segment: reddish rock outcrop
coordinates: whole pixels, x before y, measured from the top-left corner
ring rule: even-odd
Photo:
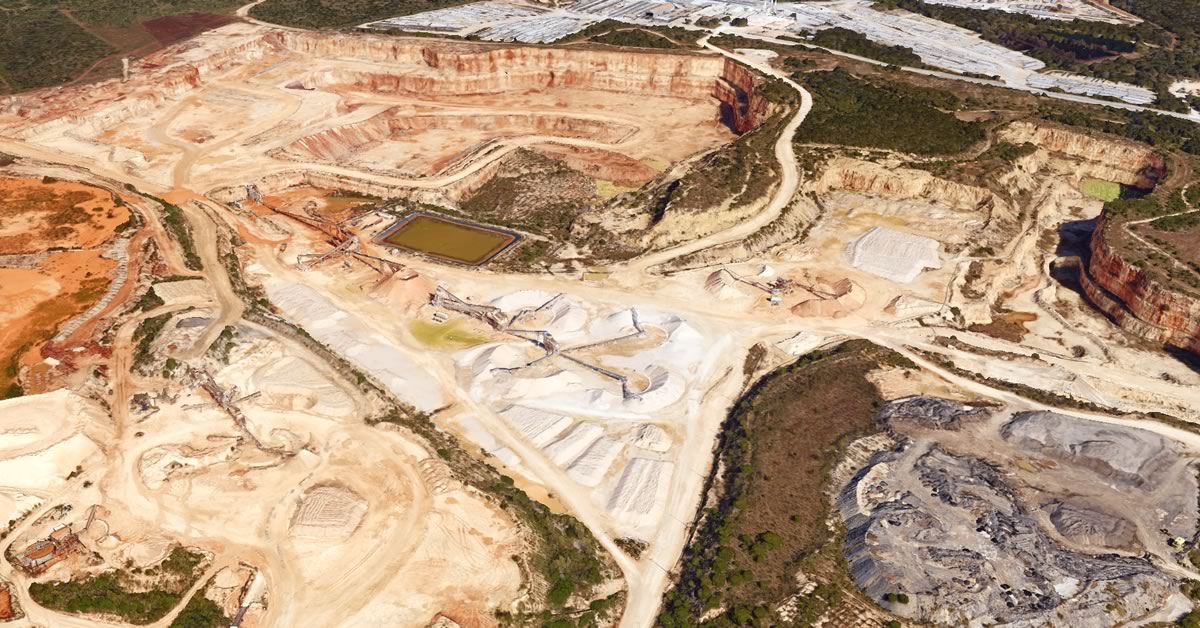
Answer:
[[[1104,234],[1108,218],[1102,213],[1090,242],[1090,259],[1079,274],[1082,287],[1090,302],[1125,330],[1147,339],[1200,354],[1200,299],[1169,290],[1144,271],[1126,261],[1106,242]]]
[[[721,74],[714,83],[713,96],[721,102],[722,119],[738,134],[742,134],[756,127],[767,115],[769,103],[757,88],[761,80],[748,68],[736,63],[726,58]]]

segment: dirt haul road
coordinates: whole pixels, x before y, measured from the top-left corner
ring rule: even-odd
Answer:
[[[774,221],[791,201],[799,186],[800,174],[794,151],[793,140],[795,133],[810,112],[813,104],[811,94],[800,85],[789,78],[787,74],[775,69],[767,62],[731,52],[710,44],[706,35],[697,42],[704,47],[782,81],[800,93],[801,99],[799,110],[783,130],[775,145],[774,154],[781,167],[781,181],[773,199],[764,210],[752,218],[727,229],[693,241],[637,258],[630,262],[626,268],[640,272],[687,254],[729,242],[744,239]]]

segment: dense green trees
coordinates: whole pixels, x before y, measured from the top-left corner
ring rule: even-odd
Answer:
[[[251,16],[264,21],[289,26],[305,28],[344,28],[387,18],[418,13],[467,3],[470,0],[267,0],[251,10]]]
[[[819,31],[811,39],[812,44],[826,48],[860,56],[889,64],[910,67],[926,67],[921,59],[912,49],[901,46],[890,46],[873,42],[860,33],[839,27]]]
[[[814,72],[797,76],[814,94],[814,105],[811,113],[796,135],[796,141],[806,143],[833,144],[893,150],[922,155],[937,155],[961,152],[983,139],[984,131],[979,123],[960,121],[949,110],[958,107],[958,99],[950,93],[892,82],[874,83],[856,77],[839,67],[831,72]]]

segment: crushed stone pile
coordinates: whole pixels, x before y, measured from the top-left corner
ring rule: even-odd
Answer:
[[[871,274],[899,283],[912,283],[923,270],[941,268],[942,264],[938,250],[940,245],[936,240],[883,227],[874,227],[850,243],[847,248],[846,257],[852,266]]]

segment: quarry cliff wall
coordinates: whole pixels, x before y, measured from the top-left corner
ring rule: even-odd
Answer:
[[[312,73],[300,81],[298,87],[311,88],[344,85],[381,92],[459,95],[495,93],[518,90],[556,88],[592,89],[630,94],[663,95],[682,98],[700,99],[712,96],[714,81],[722,74],[725,59],[716,56],[552,48],[525,46],[500,47],[439,42],[431,43],[382,37],[350,37],[315,33],[287,32],[282,35],[286,47],[294,52],[326,58],[347,58],[387,64],[376,68],[326,70]]]
[[[959,210],[990,209],[999,201],[989,189],[965,185],[937,177],[927,171],[907,168],[891,168],[871,162],[842,157],[831,160],[811,186],[813,191],[819,194],[839,191],[850,192],[898,200],[919,199],[942,203]]]
[[[1166,161],[1149,146],[1109,137],[1099,137],[1051,125],[1035,124],[1027,122],[1015,122],[1004,129],[998,134],[998,139],[1016,144],[1031,143],[1052,153],[1100,167],[1082,174],[1150,190],[1167,175]]]
[[[1109,224],[1109,216],[1101,214],[1090,240],[1090,257],[1079,273],[1081,285],[1089,301],[1123,329],[1152,341],[1191,351],[1200,355],[1200,300],[1171,290],[1154,279],[1145,271],[1129,263],[1113,250],[1104,237],[1106,228],[1117,228],[1116,224]]]
[[[753,129],[768,116],[769,102],[758,88],[760,80],[752,70],[726,58],[720,76],[714,81],[713,96],[721,102],[722,117],[736,133],[741,134]]]

